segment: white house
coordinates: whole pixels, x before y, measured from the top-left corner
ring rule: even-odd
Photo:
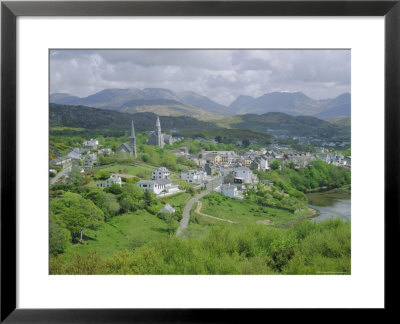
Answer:
[[[174,193],[179,191],[178,186],[172,184],[171,180],[167,179],[159,179],[155,180],[142,180],[137,183],[143,191],[151,190],[152,191],[157,195],[161,194],[162,192],[169,193]]]
[[[84,165],[89,166],[93,166],[97,160],[97,154],[93,153],[94,154],[87,154],[84,159]]]
[[[82,159],[82,155],[78,150],[74,149],[73,149],[66,155],[72,159],[76,160],[80,160]]]
[[[54,159],[50,161],[50,164],[56,165],[60,165],[64,167],[65,164],[69,164],[71,162],[71,158],[67,156],[62,156],[64,157],[61,157]]]
[[[107,180],[103,182],[100,182],[96,185],[103,188],[109,187],[113,184],[116,184],[120,186],[121,188],[122,182],[122,181],[120,177],[115,175],[111,175]]]
[[[160,179],[168,179],[170,175],[170,173],[168,169],[164,167],[160,167],[152,172],[152,178],[153,180]]]
[[[186,181],[192,183],[198,184],[205,180],[206,176],[206,172],[197,170],[188,170],[190,171],[182,172],[181,173],[181,179]]]
[[[85,147],[89,149],[97,149],[97,148],[99,144],[98,140],[94,139],[89,139],[91,140],[85,140],[83,144],[84,146]]]
[[[253,182],[253,173],[249,168],[245,167],[240,167],[238,168],[234,168],[233,173],[236,177],[242,178],[244,183],[249,183]]]
[[[104,148],[100,150],[99,153],[105,155],[109,155],[113,153],[111,149],[112,148]]]
[[[260,167],[261,171],[264,171],[269,170],[268,160],[261,158],[260,163]]]
[[[238,195],[237,187],[229,184],[222,184],[220,189],[222,194],[229,197],[234,198]]]

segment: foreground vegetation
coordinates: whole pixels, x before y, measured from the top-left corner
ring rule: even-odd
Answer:
[[[202,238],[194,238],[184,239],[173,237],[152,241],[139,247],[119,251],[111,258],[104,258],[95,250],[89,251],[86,255],[76,254],[67,262],[64,255],[50,258],[50,274],[57,274],[350,274],[351,261],[350,256],[351,245],[350,240],[350,224],[336,219],[318,223],[303,221],[290,228],[275,228],[262,225],[250,224],[239,226],[220,223],[213,226]]]

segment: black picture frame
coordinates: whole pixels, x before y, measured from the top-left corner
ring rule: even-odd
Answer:
[[[391,257],[399,255],[395,249],[399,236],[400,194],[399,187],[400,177],[399,168],[400,144],[399,140],[400,114],[400,0],[387,1],[266,1],[127,1],[123,2],[103,1],[80,2],[72,1],[53,1],[23,2],[5,1],[1,3],[1,318],[1,322],[10,323],[95,323],[189,322],[236,322],[244,314],[253,318],[264,315],[265,310],[232,310],[222,309],[212,310],[162,309],[16,309],[16,274],[16,189],[16,63],[16,19],[20,16],[385,16],[385,22],[385,256],[385,310],[395,310],[397,305],[395,295],[399,280],[395,268],[391,264]]]

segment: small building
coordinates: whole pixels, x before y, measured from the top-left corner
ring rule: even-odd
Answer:
[[[238,195],[238,191],[236,186],[228,184],[223,184],[220,186],[221,194],[222,194],[231,198],[236,198]]]
[[[147,180],[142,180],[137,183],[143,191],[151,190],[153,192],[157,195],[163,192],[170,192],[170,190],[174,190],[178,186],[173,186],[171,180],[167,179],[163,178],[165,179]]]
[[[94,139],[89,139],[91,140],[85,140],[83,144],[85,148],[92,149],[97,149],[97,148],[99,144],[98,140]]]
[[[68,156],[62,156],[64,157],[59,157],[52,160],[50,160],[50,164],[58,166],[62,166],[63,167],[68,164],[71,163],[72,159]]]
[[[73,149],[66,155],[69,157],[74,160],[81,160],[82,158],[82,153],[78,153],[80,152],[74,149]]]
[[[160,179],[169,179],[170,173],[170,171],[165,167],[160,167],[152,172],[152,178],[153,180]]]
[[[166,204],[163,208],[158,211],[159,214],[164,214],[162,213],[171,214],[175,213],[175,210],[170,204]]]
[[[99,153],[103,155],[109,155],[113,153],[112,149],[110,148],[101,148],[103,149],[99,150]]]
[[[253,173],[249,168],[245,167],[238,167],[240,168],[235,168],[233,171],[233,175],[234,173],[235,177],[239,177],[243,179],[244,183],[249,183],[253,182],[253,178],[254,174]]]
[[[86,155],[84,159],[84,165],[87,166],[92,166],[96,163],[97,159],[97,154],[94,153],[90,154],[90,153]]]
[[[115,175],[111,175],[110,178],[109,178],[103,182],[100,182],[96,185],[102,188],[110,187],[112,184],[116,184],[120,186],[121,188],[122,182],[122,181],[120,177]]]
[[[188,170],[190,171],[182,172],[181,173],[181,179],[191,183],[198,184],[205,180],[206,174],[206,172],[197,170]]]

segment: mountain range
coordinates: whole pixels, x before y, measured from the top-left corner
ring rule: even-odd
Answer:
[[[129,113],[150,112],[163,116],[188,116],[203,120],[223,118],[227,116],[247,114],[264,114],[270,112],[279,112],[295,116],[300,115],[313,116],[324,119],[332,119],[340,117],[349,117],[351,113],[351,95],[347,92],[333,99],[316,100],[312,99],[301,92],[271,92],[256,98],[241,95],[228,106],[222,105],[205,96],[189,91],[175,93],[171,90],[159,88],[147,88],[142,90],[134,88],[126,89],[106,89],[86,97],[80,97],[65,93],[54,93],[50,95],[50,103],[92,107]]]

